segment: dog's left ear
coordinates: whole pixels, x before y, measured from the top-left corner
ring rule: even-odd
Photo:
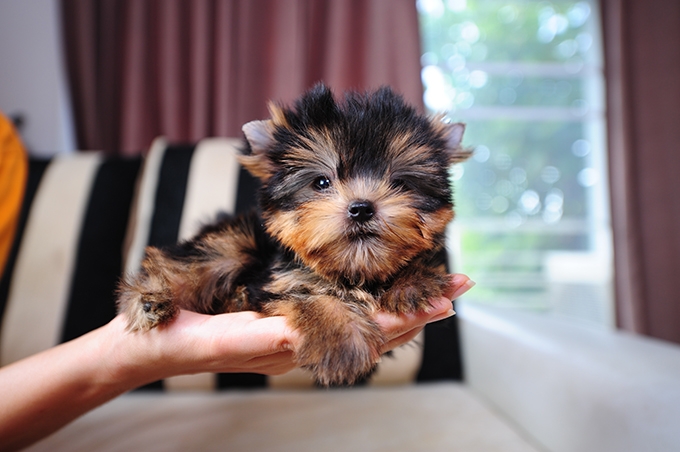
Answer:
[[[463,135],[465,131],[465,123],[448,123],[443,121],[442,118],[436,118],[434,121],[435,128],[442,134],[446,141],[450,164],[460,163],[468,159],[472,154],[471,150],[466,149],[461,146]]]

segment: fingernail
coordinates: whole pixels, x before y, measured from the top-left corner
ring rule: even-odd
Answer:
[[[469,279],[466,275],[462,274],[455,274],[452,279],[452,284],[455,285],[460,285],[462,284]]]
[[[454,292],[451,298],[453,300],[454,300],[462,295],[476,285],[476,283],[469,279],[467,281]]]
[[[430,323],[445,319],[451,317],[456,314],[454,310],[453,309],[449,309],[446,313],[441,314],[431,319],[428,323]]]

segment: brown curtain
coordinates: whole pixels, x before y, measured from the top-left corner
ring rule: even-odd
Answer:
[[[287,102],[318,81],[324,81],[338,91],[350,88],[367,89],[388,83],[422,109],[422,91],[419,72],[419,37],[415,0],[62,0],[62,22],[78,143],[80,149],[103,149],[112,154],[136,154],[146,149],[154,137],[164,134],[170,141],[195,141],[207,136],[241,136],[240,126],[246,121],[267,117],[266,102],[270,99]]]
[[[602,0],[607,91],[611,192],[615,250],[617,309],[619,325],[624,329],[680,343],[680,2],[664,0]]]

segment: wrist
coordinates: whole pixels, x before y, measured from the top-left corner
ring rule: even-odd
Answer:
[[[133,333],[127,330],[125,319],[119,315],[106,325],[97,331],[97,350],[101,373],[100,377],[102,384],[109,385],[122,393],[159,379],[163,378],[159,371],[156,376],[157,366],[148,365],[153,351],[148,348],[148,344],[141,344],[146,339],[142,333]]]

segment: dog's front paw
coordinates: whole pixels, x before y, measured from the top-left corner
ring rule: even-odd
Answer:
[[[178,313],[178,309],[168,291],[152,292],[138,292],[131,288],[121,290],[119,301],[119,310],[124,313],[128,321],[128,328],[133,331],[140,330],[149,330],[162,324],[170,322]]]
[[[400,275],[386,292],[382,296],[380,300],[380,304],[382,308],[390,312],[399,313],[408,313],[427,310],[430,305],[429,300],[441,296],[446,290],[450,283],[447,276],[425,271],[418,271]]]
[[[167,323],[173,319],[178,314],[178,309],[167,294],[160,293],[145,293],[141,295],[141,314],[144,318],[146,329],[150,329],[159,325]]]

